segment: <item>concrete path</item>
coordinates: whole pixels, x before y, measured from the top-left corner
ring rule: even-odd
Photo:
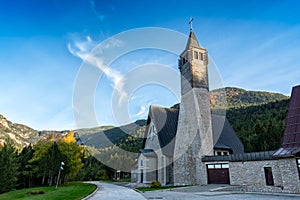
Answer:
[[[279,195],[254,194],[243,193],[241,194],[237,194],[230,192],[189,192],[167,191],[150,191],[152,192],[148,192],[142,193],[147,199],[152,200],[158,199],[163,200],[179,200],[177,199],[184,200],[213,200],[217,199],[226,200],[280,200],[294,200],[299,199],[299,196]]]
[[[98,186],[98,191],[87,200],[91,200],[136,200],[145,200],[145,197],[144,197],[139,193],[129,188],[124,187],[115,185],[113,184],[98,182],[89,182]]]
[[[142,193],[144,197],[150,200],[158,199],[167,200],[178,200],[176,199],[185,200],[212,200],[216,199],[227,200],[284,200],[293,200],[300,199],[300,195],[278,194],[274,193],[270,194],[256,193],[245,193],[230,191],[215,191],[223,187],[227,187],[230,185],[216,185],[210,184],[212,185],[184,187],[175,188],[168,190],[163,190],[147,192]]]

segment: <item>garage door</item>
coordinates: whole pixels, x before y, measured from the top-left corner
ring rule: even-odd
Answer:
[[[209,164],[207,165],[208,179],[208,184],[230,184],[229,173],[229,167],[228,163],[218,163],[216,164]]]

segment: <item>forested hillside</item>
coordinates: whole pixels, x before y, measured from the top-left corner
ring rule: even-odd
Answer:
[[[247,152],[274,150],[279,148],[281,144],[284,131],[285,124],[285,120],[287,113],[289,100],[282,100],[261,105],[244,107],[234,108],[228,109],[226,114],[227,118],[234,129],[243,143],[246,151]]]
[[[226,105],[226,109],[237,108],[248,106],[259,105],[277,101],[284,100],[288,99],[288,97],[282,94],[278,93],[267,92],[261,91],[248,91],[243,89],[231,87],[226,87],[224,91],[224,89],[220,89],[214,90],[210,92],[211,105],[212,109],[216,109],[225,107]],[[223,103],[225,102],[226,104]]]

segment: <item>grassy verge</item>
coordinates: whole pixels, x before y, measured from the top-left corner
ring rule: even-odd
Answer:
[[[112,180],[101,180],[99,181],[109,183],[118,182],[129,182],[132,180],[129,178],[125,178],[127,179]]]
[[[47,187],[39,187],[20,190],[17,190],[6,193],[0,195],[0,200],[16,199],[21,200],[28,200],[26,199],[35,200],[61,200],[59,199],[66,200],[79,200],[93,192],[96,188],[96,186],[91,184],[76,182],[72,182],[74,183],[68,183],[62,186],[60,186],[56,190],[55,186]],[[29,194],[31,191],[31,193],[35,193],[35,191],[41,191],[42,190],[46,193],[42,194]]]
[[[151,191],[160,190],[169,189],[183,187],[188,187],[186,186],[163,186],[158,188],[144,187],[140,187],[134,189],[144,192],[147,191]]]

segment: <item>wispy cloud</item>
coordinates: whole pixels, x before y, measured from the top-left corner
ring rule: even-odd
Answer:
[[[96,0],[91,0],[89,1],[91,6],[94,13],[100,21],[104,21],[105,17],[105,15],[101,13],[98,12],[96,8],[95,1]]]
[[[145,105],[141,105],[140,108],[139,112],[134,115],[134,117],[138,117],[139,118],[143,116],[145,116],[145,115],[148,111]]]
[[[122,90],[123,83],[122,82],[122,76],[120,72],[109,67],[105,64],[105,61],[103,57],[97,55],[97,56],[91,51],[97,46],[98,42],[92,40],[90,36],[86,36],[84,40],[76,39],[75,39],[67,44],[67,47],[70,53],[75,56],[79,58],[84,62],[86,62],[93,66],[97,67],[99,69],[112,81],[113,85],[113,87],[118,88]],[[106,49],[118,47],[121,43],[121,41],[114,39],[110,39],[110,41],[105,44],[102,48]]]
[[[70,53],[75,56],[80,58],[84,61],[86,61],[87,58],[92,49],[96,47],[97,43],[98,42],[93,41],[90,36],[86,36],[84,39],[80,39],[76,37],[75,39],[73,38],[72,41],[67,44],[67,47]],[[74,37],[76,36],[72,36]]]
[[[157,99],[153,99],[145,98],[145,96],[137,95],[135,95],[130,97],[130,101],[132,104],[132,106],[136,105],[140,105],[138,106],[136,106],[134,115],[133,113],[132,116],[134,120],[135,120],[143,118],[147,118],[149,106],[153,105],[158,102]]]
[[[124,87],[125,81],[123,77],[122,73],[108,65],[109,64],[105,57],[101,54],[106,51],[120,47],[122,45],[122,41],[114,38],[111,38],[103,43],[99,46],[97,46],[98,42],[94,41],[90,36],[86,36],[84,39],[80,39],[76,38],[67,44],[68,49],[71,54],[79,58],[84,62],[88,63],[89,65],[97,67],[107,78],[111,83],[111,87],[115,90],[118,97],[118,106],[122,106],[125,100],[127,99],[128,95]]]

